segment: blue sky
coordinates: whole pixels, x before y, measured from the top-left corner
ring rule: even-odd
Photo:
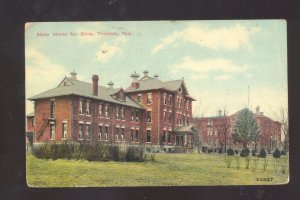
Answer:
[[[226,108],[230,114],[235,112],[247,106],[248,92],[247,88],[249,84],[250,108],[254,110],[256,106],[260,106],[262,112],[275,119],[279,108],[287,108],[287,67],[286,24],[285,20],[261,20],[221,21],[163,21],[141,22],[76,22],[42,23],[27,23],[25,27],[26,81],[26,98],[57,86],[64,76],[69,76],[69,72],[75,70],[78,74],[78,80],[91,81],[92,74],[98,74],[100,78],[99,85],[106,85],[109,81],[113,81],[116,87],[127,87],[131,82],[130,74],[135,71],[142,75],[143,70],[149,70],[150,75],[157,73],[161,80],[172,80],[184,78],[190,94],[198,100],[193,103],[194,115],[212,116],[216,114],[218,110]],[[102,36],[96,32],[114,32],[118,35],[110,36]],[[26,112],[31,112],[33,108],[33,103],[26,101]],[[53,36],[53,33],[66,33],[68,36]],[[49,33],[49,36],[37,36],[37,33]],[[94,34],[88,35],[81,36],[82,32]],[[131,33],[130,35],[123,35],[122,32]],[[71,37],[70,32],[78,34]]]

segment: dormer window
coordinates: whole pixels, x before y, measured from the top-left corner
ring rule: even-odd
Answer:
[[[137,99],[138,102],[141,102],[142,100],[142,94],[138,94]]]

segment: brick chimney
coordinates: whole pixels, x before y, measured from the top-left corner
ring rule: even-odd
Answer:
[[[135,89],[139,88],[139,83],[138,79],[139,77],[139,73],[138,75],[135,71],[132,75],[131,73],[132,82],[131,83],[131,87],[135,88]]]
[[[77,74],[74,69],[73,72],[70,73],[72,79],[78,80],[77,79]]]
[[[92,78],[93,84],[92,88],[93,86],[93,94],[94,96],[98,96],[98,82],[99,78],[98,75],[93,75]]]

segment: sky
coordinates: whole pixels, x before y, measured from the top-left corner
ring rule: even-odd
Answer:
[[[248,95],[249,97],[249,109],[255,111],[256,106],[260,106],[260,111],[271,118],[276,119],[281,108],[287,108],[287,53],[286,20],[221,20],[217,21],[190,21],[106,22],[47,22],[25,23],[25,43],[26,99],[32,96],[58,86],[61,80],[72,71],[76,71],[79,80],[90,82],[93,74],[99,75],[99,85],[107,86],[108,82],[113,81],[115,87],[127,88],[131,81],[130,75],[135,71],[142,77],[144,70],[148,70],[150,77],[157,73],[161,81],[175,80],[184,78],[189,94],[197,100],[193,104],[193,115],[207,117],[217,115],[218,111],[226,109],[228,114],[232,114],[248,106]],[[26,113],[33,112],[33,102],[26,100]]]

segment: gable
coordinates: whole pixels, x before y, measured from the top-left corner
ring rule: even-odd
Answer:
[[[66,77],[65,77],[58,86],[59,87],[61,87],[73,85],[73,83]]]

